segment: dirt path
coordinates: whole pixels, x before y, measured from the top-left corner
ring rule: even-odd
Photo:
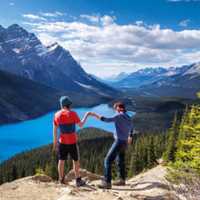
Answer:
[[[158,166],[127,181],[127,185],[122,187],[117,186],[113,186],[112,190],[105,190],[97,189],[96,185],[101,181],[98,180],[89,182],[87,186],[79,189],[75,187],[73,181],[69,183],[69,185],[64,186],[57,184],[53,182],[40,182],[36,181],[31,177],[20,179],[10,183],[6,183],[0,186],[0,199],[3,200],[66,200],[143,200],[171,200],[173,199],[169,194],[167,183],[164,177],[166,173],[165,167]]]

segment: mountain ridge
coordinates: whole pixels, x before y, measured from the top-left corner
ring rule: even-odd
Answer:
[[[171,67],[167,69],[162,67],[156,68],[149,68],[141,69],[128,75],[125,79],[117,82],[111,82],[110,85],[114,87],[119,88],[125,91],[129,92],[133,94],[153,96],[161,96],[168,97],[172,96],[183,97],[183,98],[187,97],[196,98],[196,94],[200,89],[199,85],[200,83],[200,62],[198,62],[188,65],[184,65],[180,67]]]
[[[73,91],[82,92],[86,95],[94,93],[99,96],[110,97],[114,95],[117,91],[109,86],[105,84],[98,81],[86,73],[81,66],[73,57],[70,52],[58,44],[54,44],[54,46],[44,46],[34,33],[30,33],[20,26],[15,23],[7,28],[2,28],[0,32],[0,69],[36,81],[61,90],[69,90]]]
[[[83,99],[81,93],[74,92],[65,90],[65,91],[50,87],[45,85],[14,74],[0,70],[0,89],[1,93],[0,100],[0,124],[12,123],[15,122],[22,121],[34,118],[47,113],[48,112],[58,109],[59,105],[58,101],[61,95],[68,95],[72,99],[74,107],[87,106],[93,106],[102,103],[104,103],[111,100],[111,99],[104,97],[94,96],[96,95],[90,96],[85,96]]]
[[[147,85],[154,82],[155,81],[160,79],[164,76],[169,76],[170,74],[168,73],[174,74],[177,68],[172,67],[168,69],[167,69],[163,67],[154,68],[150,67],[146,67],[148,68],[141,69],[129,74],[120,80],[119,81],[110,83],[111,86],[123,88],[138,88],[142,86]]]
[[[152,83],[152,84],[145,86],[141,87],[139,90],[143,92],[148,92],[155,95],[162,96],[175,96],[184,97],[197,98],[196,94],[200,89],[199,84],[200,86],[200,62],[198,62],[190,65],[186,65],[182,66],[176,74],[166,77]]]

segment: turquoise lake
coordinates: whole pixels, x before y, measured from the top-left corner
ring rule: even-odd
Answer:
[[[55,112],[51,112],[47,114],[35,119],[17,123],[0,126],[0,162],[9,158],[18,153],[32,149],[47,144],[52,143],[52,123]],[[79,114],[80,118],[82,118],[86,111],[92,111],[108,117],[114,116],[115,111],[106,104],[102,104],[91,108],[77,108],[73,109]],[[116,131],[113,123],[105,123],[98,120],[94,118],[90,117],[87,122],[84,126],[84,128],[89,127],[94,127],[103,129],[112,132]],[[133,112],[129,114],[134,114]]]

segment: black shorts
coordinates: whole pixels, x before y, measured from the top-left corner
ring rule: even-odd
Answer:
[[[61,160],[66,160],[68,159],[68,155],[70,155],[71,159],[75,161],[78,161],[79,159],[79,152],[78,145],[76,144],[63,144],[59,143],[58,148],[58,159]]]

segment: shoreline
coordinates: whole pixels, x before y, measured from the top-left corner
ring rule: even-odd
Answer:
[[[35,147],[27,149],[23,151],[19,152],[16,153],[11,156],[10,156],[3,160],[0,159],[0,165],[4,164],[4,163],[8,162],[16,157],[26,154],[33,151],[41,149],[46,148],[52,145],[52,143],[49,143],[45,144]],[[105,132],[107,134],[112,134],[112,132],[109,132],[105,130],[102,128],[103,129],[99,128],[91,127],[87,127],[82,129],[77,130],[77,134],[80,134],[81,132],[82,131],[89,130],[87,129],[92,130],[99,130],[101,132]],[[78,142],[81,142],[82,141],[82,137],[81,140],[80,138]],[[101,138],[103,136],[102,134]]]
[[[21,122],[4,125],[0,126],[0,140],[2,144],[0,148],[0,156],[2,161],[15,154],[25,151],[51,143],[52,139],[52,124],[53,112],[50,112],[35,119],[28,120]],[[93,118],[90,118],[85,125],[84,128],[90,127],[94,127],[113,132],[114,130],[114,125],[109,123],[104,123],[100,121]],[[101,104],[97,106],[91,107],[91,112],[92,111],[103,114],[103,115],[107,114],[111,117],[114,113],[114,111],[108,107],[108,104]],[[84,113],[89,111],[90,107],[82,107],[80,108],[75,108],[76,111],[82,119]],[[77,132],[79,130],[77,126]]]
[[[26,115],[26,119],[21,119],[11,120],[8,122],[4,122],[3,124],[0,120],[0,127],[2,127],[6,125],[10,125],[19,123],[28,121],[37,119],[38,118],[48,114],[48,113],[53,112],[57,112],[55,111],[59,110],[59,106],[58,105],[53,108],[47,110],[43,112],[35,114],[31,116]],[[90,108],[103,104],[107,104],[108,105],[114,100],[111,100],[107,101],[102,101],[97,103],[93,103],[85,106],[83,105],[76,105],[72,106],[72,109]]]

